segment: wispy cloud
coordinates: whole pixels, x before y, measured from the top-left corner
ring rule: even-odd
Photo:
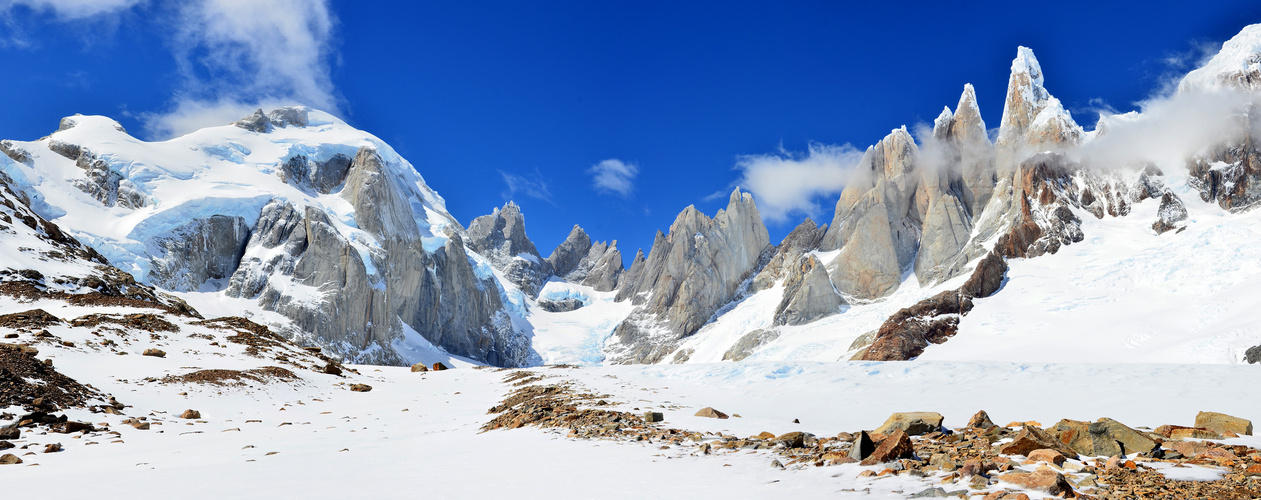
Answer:
[[[507,189],[501,193],[505,200],[514,200],[520,194],[554,204],[548,184],[537,169],[532,174],[524,175],[519,175],[499,170],[499,172]]]
[[[598,192],[617,195],[623,198],[627,198],[634,192],[634,180],[638,173],[638,167],[633,164],[616,159],[606,159],[591,167],[588,171],[592,176],[594,189]]]
[[[45,12],[50,13],[62,20],[78,20],[106,14],[110,14],[129,9],[147,0],[0,0],[0,11],[7,12],[16,7],[25,7],[37,12]]]
[[[862,152],[847,144],[840,146],[811,143],[805,154],[786,151],[782,148],[774,154],[744,156],[738,159],[736,169],[742,172],[738,184],[755,195],[760,213],[767,220],[773,222],[786,222],[789,216],[798,213],[815,216],[822,212],[818,199],[840,194],[862,156]]]
[[[179,28],[172,36],[171,45],[183,84],[167,112],[146,115],[146,128],[151,135],[163,137],[177,135],[206,126],[224,124],[255,108],[287,104],[303,104],[337,114],[339,105],[330,75],[330,65],[336,21],[326,0],[271,0],[264,2],[248,0],[200,0],[181,7],[176,14]]]

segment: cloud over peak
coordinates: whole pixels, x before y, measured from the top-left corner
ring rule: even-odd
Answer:
[[[623,198],[628,198],[634,190],[634,180],[638,173],[638,167],[633,164],[616,159],[606,159],[588,169],[588,173],[592,175],[593,188],[599,193],[615,194]]]
[[[792,214],[819,215],[822,210],[817,200],[841,193],[862,156],[862,152],[848,144],[841,146],[811,143],[806,154],[789,152],[782,148],[775,154],[741,156],[738,160],[735,168],[743,173],[737,184],[755,195],[761,215],[767,220],[773,222],[785,222]]]

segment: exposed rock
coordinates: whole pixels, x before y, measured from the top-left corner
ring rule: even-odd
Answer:
[[[179,418],[186,419],[201,419],[202,417],[199,411],[191,409],[188,409],[181,414]]]
[[[518,205],[510,201],[501,209],[496,209],[490,214],[479,217],[471,223],[467,232],[467,243],[469,248],[485,257],[511,281],[530,296],[535,297],[543,283],[552,271],[547,261],[541,258],[534,245],[526,235],[524,218]]]
[[[236,271],[250,235],[250,231],[243,218],[217,215],[193,220],[173,230],[169,235],[156,238],[150,242],[151,268],[148,275],[148,282],[166,289],[183,292],[198,291],[210,280],[226,280]]]
[[[949,278],[944,273],[948,270],[947,266],[964,248],[970,239],[972,230],[971,222],[963,205],[951,194],[943,193],[933,197],[923,224],[923,232],[918,254],[915,261],[915,273],[921,286],[929,286]]]
[[[161,358],[166,356],[166,352],[162,350],[154,348],[149,348],[143,351],[142,355],[146,356],[157,357]]]
[[[1031,461],[1048,463],[1058,466],[1062,466],[1066,459],[1064,455],[1058,451],[1049,448],[1047,449],[1040,449],[1029,452],[1027,458]]]
[[[723,354],[723,361],[741,361],[749,357],[760,347],[778,338],[779,334],[777,330],[773,329],[759,329],[750,332],[744,335]]]
[[[1067,447],[1045,431],[1033,426],[1024,426],[1013,440],[999,449],[1000,453],[1010,455],[1027,455],[1035,450],[1044,449],[1052,449],[1070,457],[1076,457],[1077,453]]]
[[[968,428],[983,429],[988,429],[996,426],[985,411],[981,410],[976,413],[969,421],[967,425]]]
[[[1091,435],[1091,439],[1096,443],[1096,452],[1100,449],[1098,443],[1103,442],[1106,447],[1108,440],[1113,440],[1123,446],[1123,454],[1140,453],[1148,453],[1158,448],[1159,444],[1141,433],[1110,418],[1102,418],[1095,422],[1090,424],[1088,431]],[[1099,455],[1107,455],[1102,453],[1095,453]]]
[[[860,431],[854,438],[848,456],[849,458],[856,461],[861,461],[869,457],[876,450],[876,445],[866,431]]]
[[[236,126],[251,131],[259,133],[266,133],[271,130],[272,124],[261,108],[252,114],[242,118],[232,124]]]
[[[1220,434],[1224,434],[1227,432],[1233,432],[1239,435],[1252,435],[1253,430],[1253,426],[1250,420],[1235,417],[1221,413],[1201,411],[1197,414],[1195,422],[1195,427],[1200,428],[1205,428]]]
[[[943,343],[958,332],[959,318],[971,310],[972,302],[970,298],[955,291],[945,291],[907,308],[900,310],[883,323],[877,332],[873,341],[857,359],[873,361],[907,360],[919,356],[930,343]]]
[[[653,412],[649,411],[644,413],[642,417],[644,421],[649,423],[660,422],[664,420],[663,413],[659,412]]]
[[[751,275],[763,254],[770,248],[768,234],[751,195],[742,193],[738,189],[732,192],[727,209],[718,212],[712,219],[690,206],[680,213],[672,225],[668,236],[658,232],[651,251],[640,271],[638,262],[619,280],[617,301],[630,299],[639,307],[615,330],[613,341],[605,347],[609,360],[615,363],[642,363],[660,359],[674,348],[673,343],[696,332],[720,308],[735,296],[742,282]]]
[[[412,365],[410,369],[411,372],[425,372],[430,371],[423,362],[421,363],[417,363]]]
[[[1033,490],[1044,492],[1051,495],[1062,495],[1066,497],[1073,497],[1073,488],[1062,474],[1046,466],[1042,466],[1033,472],[1010,472],[999,475],[999,480]]]
[[[773,438],[776,442],[783,443],[786,448],[801,448],[805,446],[806,440],[808,434],[800,431],[792,431]]]
[[[447,366],[440,362],[435,362],[432,366],[432,371],[441,371],[449,369]]]
[[[821,250],[832,250],[845,247],[872,211],[883,208],[893,251],[896,259],[896,266],[899,270],[911,265],[918,249],[922,218],[914,200],[923,176],[918,169],[920,153],[908,131],[903,127],[892,132],[865,153],[837,203],[832,223],[820,244]],[[873,229],[867,228],[869,234]]]
[[[873,431],[874,434],[889,435],[895,430],[900,430],[910,435],[920,435],[940,431],[943,418],[941,414],[934,412],[900,412],[893,414],[878,428]]]
[[[15,145],[13,141],[9,140],[0,140],[0,153],[4,154],[14,161],[29,166],[34,164],[29,152],[26,151]]]
[[[834,262],[829,266],[831,279],[836,288],[847,295],[859,299],[869,300],[885,296],[896,290],[901,280],[901,270],[893,238],[889,231],[888,213],[882,204],[878,204],[866,212],[865,216],[859,221],[851,237],[847,242]]]
[[[367,384],[358,383],[350,385],[349,389],[353,392],[368,392],[372,390],[372,387]]]
[[[536,303],[543,309],[550,312],[567,312],[576,310],[584,306],[583,300],[574,298],[570,298],[559,300],[541,299]]]
[[[694,416],[702,417],[722,419],[726,419],[730,417],[726,413],[716,410],[711,407],[705,407],[698,411]]]
[[[908,435],[899,428],[881,440],[874,451],[866,458],[860,462],[860,465],[874,465],[878,463],[882,463],[912,456],[914,452],[914,447]]]
[[[1171,191],[1166,191],[1161,197],[1161,202],[1157,212],[1158,216],[1158,220],[1152,224],[1152,228],[1159,234],[1179,228],[1177,223],[1188,219],[1188,214],[1181,200]]]
[[[579,264],[576,270],[570,275],[584,285],[590,286],[596,290],[606,292],[615,290],[618,284],[623,271],[622,256],[617,247],[617,241],[615,240],[610,243],[598,242],[592,245],[587,255]]]
[[[353,159],[337,152],[324,161],[313,160],[302,154],[293,156],[284,161],[278,170],[278,174],[283,181],[322,194],[328,194],[344,183],[349,172]]]
[[[831,282],[823,264],[813,255],[806,255],[786,279],[784,297],[776,308],[773,319],[774,325],[802,325],[838,313],[846,303]]]
[[[973,298],[982,298],[991,296],[1000,289],[1005,278],[1008,267],[1006,261],[999,255],[991,252],[978,263],[973,273],[960,289],[960,293]]]
[[[17,456],[12,454],[6,453],[0,457],[0,465],[11,465],[20,464],[24,461]]]
[[[1248,348],[1245,352],[1245,361],[1250,364],[1261,362],[1261,345]]]
[[[552,268],[554,273],[559,276],[565,277],[577,268],[579,264],[587,255],[591,248],[591,241],[589,237],[581,227],[575,225],[567,237],[552,253],[546,260]]]
[[[301,106],[289,106],[273,109],[267,116],[270,123],[276,127],[286,127],[290,126],[305,127],[309,124],[308,113],[308,109]]]
[[[811,219],[807,218],[789,233],[776,248],[775,252],[754,278],[749,288],[749,292],[755,292],[771,288],[777,283],[782,281],[799,269],[800,262],[804,254],[817,249],[826,232],[827,226],[817,226]]]

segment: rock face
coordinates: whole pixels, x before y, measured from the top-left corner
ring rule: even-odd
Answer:
[[[640,270],[638,260],[628,272],[634,279],[621,278],[618,287],[617,300],[631,300],[639,307],[614,331],[615,341],[605,349],[611,361],[621,363],[655,362],[674,349],[672,343],[696,332],[716,310],[734,297],[741,283],[753,273],[761,257],[770,247],[768,234],[751,195],[742,193],[737,189],[731,195],[726,209],[720,211],[711,219],[692,207],[685,209],[671,226],[669,236],[658,233],[649,256]]]
[[[343,154],[336,154],[325,160],[321,161],[312,159],[305,155],[299,154],[286,159],[278,173],[282,180],[321,194],[328,194],[344,182],[353,159]]]
[[[971,238],[972,226],[966,210],[961,202],[952,195],[943,193],[933,199],[924,222],[924,228],[919,253],[915,262],[916,275],[921,285],[930,284],[940,281],[946,270],[944,265],[953,260],[965,247]]]
[[[831,282],[823,264],[814,255],[806,255],[785,282],[784,298],[776,308],[773,322],[777,325],[799,325],[809,323],[818,319],[838,313],[846,303]]]
[[[1244,419],[1220,413],[1212,412],[1199,412],[1196,418],[1195,427],[1208,429],[1214,432],[1221,434],[1228,432],[1233,432],[1239,435],[1252,435],[1253,427],[1251,421]]]
[[[971,298],[956,291],[945,291],[899,311],[883,323],[877,332],[873,341],[857,358],[864,360],[875,361],[908,360],[920,355],[929,344],[944,342],[957,333],[960,318],[972,309]]]
[[[526,235],[524,219],[519,206],[510,201],[501,209],[496,209],[490,214],[479,217],[472,222],[467,231],[469,248],[485,257],[523,291],[531,296],[536,296],[542,284],[552,272],[550,264],[540,256],[535,246]]]
[[[1152,224],[1152,228],[1159,234],[1178,228],[1178,223],[1187,219],[1188,215],[1186,210],[1180,199],[1172,191],[1167,191],[1162,195],[1160,206],[1158,210],[1158,220]]]
[[[871,208],[857,224],[854,231],[831,266],[829,274],[837,289],[849,296],[859,299],[873,299],[885,296],[895,290],[900,285],[901,273],[896,245],[889,231],[888,213],[883,204],[877,204]]]
[[[226,280],[236,271],[250,235],[250,229],[243,218],[217,215],[202,219],[196,219],[180,227],[170,234],[153,240],[150,255],[154,255],[148,277],[149,282],[166,289],[184,292],[197,291],[212,280]]]
[[[611,291],[615,289],[623,269],[621,254],[615,240],[611,243],[599,242],[593,244],[587,234],[580,227],[575,225],[568,237],[553,252],[546,261],[556,275],[570,282],[591,286],[599,291]]]

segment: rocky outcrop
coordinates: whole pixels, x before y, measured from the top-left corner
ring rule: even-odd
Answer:
[[[513,283],[530,296],[536,296],[542,284],[552,272],[550,264],[540,256],[532,241],[526,236],[524,218],[518,205],[510,201],[501,209],[496,209],[490,214],[479,217],[471,223],[466,233],[469,248],[485,257]]]
[[[230,278],[236,271],[250,234],[250,229],[243,218],[215,215],[207,218],[194,220],[176,229],[167,235],[156,238],[150,242],[151,268],[147,277],[148,282],[165,289],[184,292],[201,290],[208,282]]]
[[[612,291],[616,288],[623,271],[622,256],[617,247],[617,241],[615,240],[610,243],[598,242],[592,245],[587,254],[579,263],[578,267],[565,278],[572,279],[581,284],[590,286],[599,291]]]
[[[711,219],[692,207],[686,208],[673,222],[668,236],[658,233],[647,259],[639,271],[634,264],[630,272],[639,274],[633,279],[620,279],[617,300],[631,300],[639,307],[614,331],[614,341],[606,349],[611,361],[619,363],[655,362],[673,349],[671,343],[694,333],[722,306],[735,296],[741,284],[752,274],[763,255],[771,248],[768,234],[751,195],[742,193],[737,189],[731,195],[726,209],[720,211]]]
[[[899,267],[905,267],[911,264],[917,251],[922,221],[915,202],[915,196],[923,175],[918,169],[919,149],[905,128],[894,130],[878,143],[867,150],[838,201],[832,223],[820,244],[821,250],[832,250],[844,247],[853,236],[861,222],[878,205],[886,211],[885,218]]]
[[[1031,49],[1019,46],[1017,55],[1012,64],[1003,115],[996,145],[999,150],[998,172],[1008,172],[1030,152],[1059,149],[1075,144],[1081,139],[1083,132],[1060,102],[1045,89],[1042,70]]]
[[[304,127],[308,125],[309,120],[307,107],[283,107],[275,109],[269,113],[264,113],[263,109],[259,109],[252,114],[233,123],[235,126],[258,133],[268,133],[275,127],[286,127],[291,126]]]
[[[557,276],[565,277],[577,268],[582,260],[586,257],[592,246],[590,238],[580,226],[575,225],[567,237],[552,253],[546,260]]]
[[[827,229],[827,225],[817,226],[811,219],[807,218],[783,239],[770,259],[762,268],[755,277],[749,288],[750,293],[768,289],[787,278],[799,269],[800,262],[804,255],[818,248]]]
[[[727,361],[741,361],[752,355],[756,350],[778,338],[780,334],[774,329],[758,329],[744,335],[724,353],[722,360]]]
[[[126,208],[140,208],[146,206],[146,199],[137,187],[111,166],[109,162],[99,158],[89,150],[78,145],[54,139],[49,139],[46,146],[52,151],[62,156],[75,161],[76,166],[83,170],[84,176],[70,181],[74,186],[108,207],[120,206]],[[70,122],[68,126],[63,119],[63,127],[73,127],[75,122]]]
[[[867,348],[856,356],[857,359],[872,361],[908,360],[919,356],[929,344],[938,344],[946,341],[957,333],[960,318],[972,309],[973,305],[971,298],[957,291],[952,290],[939,293],[910,307],[900,310],[883,323],[877,332],[873,341]]]
[[[328,159],[321,161],[313,160],[304,155],[294,155],[283,162],[278,172],[282,180],[304,189],[308,189],[321,194],[328,194],[344,182],[352,164],[352,159],[342,154],[334,154]]]
[[[964,249],[971,238],[972,226],[966,210],[962,203],[951,194],[943,193],[934,197],[924,221],[923,232],[920,249],[915,262],[915,273],[921,286],[932,285],[950,276],[945,276],[946,265],[952,262]]]
[[[1170,191],[1166,191],[1161,197],[1161,202],[1157,212],[1158,216],[1158,220],[1152,224],[1152,228],[1158,235],[1174,229],[1182,230],[1179,223],[1187,219],[1188,215],[1185,207],[1177,195]]]
[[[831,282],[823,264],[813,255],[808,255],[801,259],[799,265],[794,268],[794,272],[786,279],[784,297],[775,310],[773,322],[776,325],[802,325],[838,313],[846,303]]]
[[[889,231],[888,212],[881,203],[871,207],[857,224],[854,231],[836,259],[829,267],[829,276],[838,290],[850,297],[862,300],[869,300],[882,297],[897,289],[901,281],[901,269],[894,241]]]
[[[1243,131],[1233,138],[1228,139],[1210,147],[1208,151],[1195,156],[1188,161],[1188,183],[1200,191],[1201,199],[1207,202],[1215,202],[1224,209],[1236,212],[1249,209],[1261,202],[1261,150],[1255,140],[1250,122],[1243,120]],[[1249,114],[1261,113],[1261,109],[1251,109]]]

